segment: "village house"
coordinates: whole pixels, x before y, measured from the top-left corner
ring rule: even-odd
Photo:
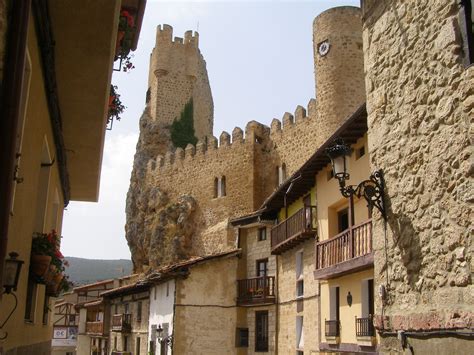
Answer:
[[[0,196],[0,278],[1,282],[0,303],[3,324],[0,330],[0,354],[50,354],[53,324],[49,310],[61,284],[63,261],[58,257],[57,268],[52,268],[52,259],[36,258],[46,256],[32,253],[33,236],[54,237],[55,251],[59,252],[63,210],[71,200],[97,201],[104,139],[108,117],[108,107],[114,59],[119,56],[125,44],[117,39],[120,19],[124,8],[129,9],[128,15],[133,19],[135,29],[128,44],[128,50],[135,50],[146,1],[136,0],[87,2],[78,7],[76,2],[51,0],[0,1],[0,137]],[[15,275],[17,261],[23,262],[21,270]],[[60,307],[70,309],[68,304]]]

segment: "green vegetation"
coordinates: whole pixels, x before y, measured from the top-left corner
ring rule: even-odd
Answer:
[[[180,147],[184,149],[190,143],[194,145],[197,143],[197,139],[195,136],[194,124],[193,115],[193,103],[192,98],[184,107],[183,111],[181,112],[179,120],[175,119],[172,124],[170,129],[171,135],[171,139],[175,147]]]
[[[91,283],[98,281],[126,276],[132,273],[132,264],[131,260],[119,259],[121,260],[101,260],[87,259],[72,257],[65,257],[70,266],[65,270],[69,276],[69,280],[73,282],[75,285],[79,285]]]

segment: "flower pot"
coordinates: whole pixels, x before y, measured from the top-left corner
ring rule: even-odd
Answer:
[[[117,35],[116,46],[115,52],[115,56],[118,57],[120,53],[122,39],[123,39],[125,35],[125,31],[118,31]]]
[[[56,295],[58,291],[59,287],[60,284],[63,278],[63,276],[61,273],[57,273],[53,275],[51,282],[47,284],[46,291],[48,295]]]
[[[45,255],[40,255],[32,254],[30,260],[30,268],[32,272],[36,275],[40,277],[42,277],[46,274],[49,269],[50,264],[51,260],[51,256]]]

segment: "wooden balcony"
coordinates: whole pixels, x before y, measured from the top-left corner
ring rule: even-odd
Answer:
[[[241,306],[253,305],[258,304],[271,304],[275,303],[275,276],[264,276],[261,277],[239,280],[237,282],[238,293],[237,304]]]
[[[372,222],[369,220],[361,224],[352,227],[339,234],[334,237],[316,244],[316,269],[314,273],[315,279],[327,279],[339,276],[373,266],[372,233]]]
[[[97,321],[93,322],[86,322],[86,333],[92,335],[103,335],[104,333],[104,322],[102,321]]]
[[[112,331],[128,333],[131,332],[131,314],[114,314],[112,318]]]
[[[314,238],[316,235],[316,206],[306,206],[298,211],[294,214],[271,229],[271,250],[272,254],[277,255],[292,248],[296,245],[307,239]]]

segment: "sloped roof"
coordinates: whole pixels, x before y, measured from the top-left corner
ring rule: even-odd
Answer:
[[[366,104],[364,103],[342,124],[330,138],[326,140],[308,160],[289,178],[265,200],[259,210],[263,216],[273,214],[284,206],[284,201],[285,193],[288,189],[292,181],[300,176],[302,177],[295,181],[291,190],[287,195],[287,204],[289,205],[306,193],[315,185],[316,174],[331,162],[326,153],[326,148],[332,145],[336,139],[342,138],[347,145],[353,144],[367,132],[367,119]]]

